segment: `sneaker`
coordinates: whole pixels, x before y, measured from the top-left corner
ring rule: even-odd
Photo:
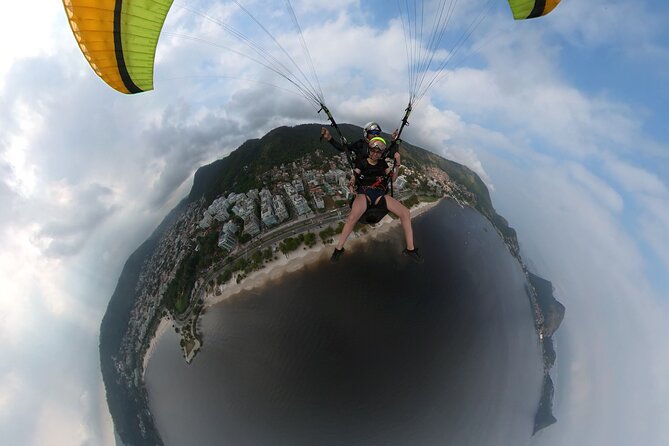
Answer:
[[[331,262],[337,262],[339,259],[343,254],[345,250],[343,247],[341,250],[340,250],[336,248],[335,249],[330,259]]]
[[[424,259],[422,257],[419,253],[417,248],[414,248],[414,250],[410,250],[406,249],[403,250],[403,254],[407,255],[408,256],[414,261],[419,264],[423,263]]]

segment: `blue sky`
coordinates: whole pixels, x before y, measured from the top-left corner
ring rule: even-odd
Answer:
[[[448,78],[432,88],[415,109],[404,138],[472,168],[488,183],[496,209],[517,229],[524,258],[537,273],[551,280],[568,313],[557,338],[559,361],[554,374],[558,423],[531,440],[535,445],[669,445],[669,362],[665,343],[669,336],[669,137],[666,124],[669,74],[669,5],[657,0],[564,0],[550,17],[522,24],[507,20],[502,0],[468,43],[487,43],[448,72]],[[40,0],[7,4],[0,20],[0,271],[0,332],[5,360],[0,364],[0,433],[14,444],[111,444],[113,437],[98,365],[98,326],[125,260],[190,188],[194,170],[277,126],[324,121],[302,97],[248,79],[286,86],[275,74],[228,51],[172,36],[186,34],[232,45],[216,26],[174,6],[158,48],[155,92],[126,97],[107,88],[90,70],[73,40],[61,3]],[[293,5],[302,25],[329,107],[339,121],[360,124],[376,119],[386,130],[398,125],[408,98],[404,39],[394,3],[345,0],[322,2],[294,0]],[[266,2],[245,2],[300,59],[295,34]],[[189,2],[243,28],[238,8],[226,1]]]

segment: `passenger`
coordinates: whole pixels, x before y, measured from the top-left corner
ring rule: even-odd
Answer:
[[[349,188],[356,193],[350,213],[345,223],[337,245],[331,257],[331,261],[335,262],[339,260],[344,251],[344,245],[355,225],[369,207],[383,207],[400,218],[406,241],[406,249],[402,252],[420,264],[423,260],[414,244],[410,212],[406,207],[393,197],[386,195],[388,179],[394,181],[397,172],[391,172],[391,167],[381,158],[386,149],[386,141],[381,137],[372,137],[368,143],[368,156],[357,160],[354,172],[354,176],[349,184]]]

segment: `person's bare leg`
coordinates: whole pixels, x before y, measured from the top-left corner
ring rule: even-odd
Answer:
[[[351,211],[348,217],[340,235],[338,245],[337,243],[336,249],[341,250],[350,234],[358,221],[367,209],[366,196],[363,194],[357,194],[352,206]]]
[[[414,245],[410,211],[406,207],[393,197],[386,195],[385,197],[387,209],[400,218],[404,233],[406,242],[406,246],[409,251],[413,251],[415,249]]]

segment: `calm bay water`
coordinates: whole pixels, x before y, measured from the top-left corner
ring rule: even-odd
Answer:
[[[166,445],[521,445],[529,443],[541,385],[541,353],[526,292],[524,274],[488,221],[474,211],[446,201],[413,221],[416,241],[426,260],[421,266],[400,255],[404,243],[399,228],[384,241],[373,241],[346,253],[337,265],[326,262],[310,265],[262,289],[238,295],[209,309],[202,319],[205,346],[191,365],[186,365],[180,354],[176,335],[171,331],[160,339],[145,373],[151,409]]]

